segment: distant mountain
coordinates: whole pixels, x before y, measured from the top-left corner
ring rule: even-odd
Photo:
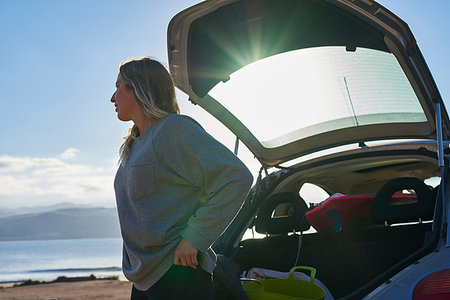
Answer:
[[[91,208],[96,207],[92,205],[88,205],[78,204],[67,202],[57,203],[52,205],[44,206],[34,206],[15,208],[0,208],[0,218],[8,216],[29,214],[52,211],[61,209],[76,208]]]
[[[14,212],[13,214],[10,210],[4,209],[0,209],[0,218],[12,215],[14,215]]]
[[[42,212],[10,216],[0,218],[0,240],[59,239],[92,238],[115,237],[120,237],[120,232],[116,208],[98,208],[71,208]]]

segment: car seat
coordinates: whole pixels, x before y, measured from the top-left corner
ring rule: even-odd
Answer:
[[[299,232],[308,230],[310,226],[309,222],[305,219],[305,214],[308,209],[306,202],[296,193],[288,192],[281,192],[272,195],[263,202],[260,208],[255,221],[255,231],[262,234],[280,234],[292,232]],[[283,213],[280,213],[280,209],[284,203],[284,208]]]
[[[422,181],[417,178],[409,177],[404,177],[402,178],[397,178],[389,181],[380,188],[373,201],[372,218],[373,222],[377,224],[383,224],[388,225],[396,223],[419,222],[426,220],[432,220],[433,218],[435,202],[435,197],[433,191]],[[390,203],[392,197],[397,191],[414,189],[417,201],[406,203],[398,203],[394,204]]]

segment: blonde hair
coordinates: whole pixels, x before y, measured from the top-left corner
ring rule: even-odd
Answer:
[[[174,84],[172,78],[166,68],[159,62],[148,57],[141,58],[133,58],[121,63],[119,69],[119,75],[129,89],[133,91],[137,104],[146,116],[152,120],[156,121],[165,117],[170,114],[174,114],[179,113],[179,109],[175,94]],[[134,124],[130,129],[125,141],[120,148],[120,161],[126,161],[130,153],[131,146],[135,137],[140,135],[138,127]]]

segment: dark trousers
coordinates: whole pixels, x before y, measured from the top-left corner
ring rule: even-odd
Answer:
[[[158,282],[149,289],[145,291],[140,291],[133,286],[131,296],[131,300],[201,300],[213,300],[213,291],[212,276],[200,267],[195,270],[191,268],[177,265],[173,265]]]

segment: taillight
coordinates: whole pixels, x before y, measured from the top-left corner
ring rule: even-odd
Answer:
[[[413,293],[413,300],[433,300],[450,299],[450,269],[446,269],[439,271],[435,272],[423,278],[416,286]]]

